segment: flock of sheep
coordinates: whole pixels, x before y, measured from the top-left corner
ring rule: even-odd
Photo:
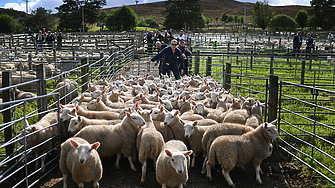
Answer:
[[[98,187],[103,172],[100,158],[117,154],[115,168],[120,169],[119,162],[123,154],[128,160],[132,170],[137,171],[133,162],[137,159],[142,163],[142,175],[140,183],[144,184],[147,166],[147,159],[155,160],[156,180],[164,187],[182,187],[188,181],[188,171],[190,167],[194,167],[196,156],[203,155],[204,159],[201,173],[206,174],[211,181],[211,168],[218,163],[221,167],[223,176],[231,187],[235,187],[228,173],[236,166],[243,168],[247,163],[251,163],[255,166],[257,183],[262,183],[260,165],[263,160],[272,154],[272,146],[270,142],[279,140],[279,136],[275,125],[276,121],[269,123],[264,123],[262,117],[262,105],[259,101],[252,98],[239,96],[235,97],[229,91],[225,91],[216,81],[209,77],[203,78],[199,76],[185,77],[178,81],[174,81],[167,77],[156,77],[152,75],[144,76],[130,76],[126,78],[121,76],[110,82],[104,79],[96,83],[89,83],[89,92],[82,93],[76,98],[71,97],[73,104],[61,105],[61,114],[60,118],[62,143],[59,165],[63,176],[64,188],[68,187],[66,183],[69,172],[71,173],[74,181],[81,187],[85,187],[83,182],[93,182],[94,187]],[[39,122],[26,128],[21,134],[21,144],[28,141],[31,147],[36,145],[59,133],[58,126],[54,126],[58,121],[56,112],[52,112],[43,117]],[[52,140],[43,145],[33,150],[37,156],[49,150],[54,144]],[[46,157],[42,157],[41,162],[43,167]],[[38,160],[35,167],[39,167]],[[28,138],[23,136],[29,134]]]

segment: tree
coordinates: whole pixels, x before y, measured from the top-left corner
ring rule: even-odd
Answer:
[[[102,7],[102,6],[106,5],[106,0],[89,0],[91,1],[85,0],[63,0],[64,3],[58,7],[54,7],[58,10],[59,22],[60,20],[59,27],[59,28],[64,29],[70,31],[78,31],[79,28],[82,28],[82,14],[84,11],[84,22],[87,23],[93,24],[96,20],[98,13],[98,9],[99,11]]]
[[[0,15],[0,25],[1,25],[0,29],[0,33],[16,33],[21,31],[22,33],[22,29],[20,29],[20,24],[15,21],[13,16],[9,16],[9,15],[5,13]]]
[[[273,17],[270,22],[270,27],[271,29],[284,30],[295,30],[297,24],[294,19],[289,16],[282,14],[281,14]]]
[[[204,19],[208,29],[209,29],[210,18],[206,17],[204,17]]]
[[[152,18],[141,18],[141,19],[138,24],[138,26],[142,27],[146,27],[157,28],[159,27],[159,24]]]
[[[240,19],[240,23],[242,23],[243,25],[244,21],[244,16],[241,16]]]
[[[204,19],[202,17],[202,13],[203,9],[201,7],[201,0],[169,0],[165,1],[165,11],[163,11],[165,18],[163,25],[167,28],[172,28],[181,29],[187,27],[191,29],[195,28],[199,28],[205,25]]]
[[[96,19],[98,21],[96,22],[103,23],[104,23],[105,20],[108,15],[108,14],[105,10],[101,10],[98,15]]]
[[[227,22],[228,16],[226,13],[223,13],[221,17],[221,21],[225,23]]]
[[[215,18],[216,23],[218,23],[218,19],[220,18],[216,17]]]
[[[117,9],[113,11],[107,16],[106,21],[106,25],[109,30],[119,31],[124,30],[129,30],[137,26],[137,17],[136,13],[128,6],[124,5],[122,7]]]
[[[43,28],[46,28],[46,30],[52,30],[56,22],[54,17],[52,14],[52,10],[46,10],[46,9],[42,7],[38,7],[37,9],[32,11],[30,15],[28,15],[24,18],[20,19],[20,22],[25,26],[23,27],[29,28],[33,31],[37,32]]]
[[[233,16],[229,15],[227,19],[228,24],[229,23],[234,21],[234,20]]]
[[[310,25],[315,28],[317,27],[321,27],[324,30],[329,30],[334,28],[335,20],[334,22],[335,14],[335,10],[334,5],[335,7],[335,1],[333,0],[312,0],[310,1],[312,9],[308,9],[308,13],[312,16],[310,21]]]
[[[240,21],[238,16],[236,15],[235,14],[234,21],[235,23],[239,23]]]
[[[306,27],[308,19],[307,11],[306,13],[304,10],[300,10],[297,14],[295,18],[295,20],[299,26],[303,29],[305,27]]]
[[[252,15],[250,17],[251,19],[256,25],[264,30],[269,24],[271,19],[272,19],[273,15],[272,9],[269,5],[267,0],[264,0],[264,2],[260,2],[258,1],[254,4],[252,5],[254,9],[254,11],[252,11]]]

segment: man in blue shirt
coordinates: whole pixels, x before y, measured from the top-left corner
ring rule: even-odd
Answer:
[[[162,69],[162,74],[164,75],[168,74],[170,70],[172,71],[174,75],[176,80],[180,79],[181,78],[179,73],[178,64],[177,66],[178,57],[180,61],[180,65],[181,71],[180,69],[181,74],[183,74],[184,64],[184,60],[181,52],[177,47],[177,39],[176,41],[175,39],[171,41],[171,46],[167,47],[162,50],[156,55],[147,62],[150,63],[151,61],[155,61],[160,60],[158,59],[164,55],[165,55],[163,62]]]
[[[147,33],[147,39],[148,49],[147,50],[149,54],[152,54],[153,50],[153,40],[154,38],[153,31],[150,31],[148,35]]]
[[[314,41],[310,34],[308,32],[306,42],[306,57],[309,56],[310,56],[311,50],[313,47],[314,49]]]

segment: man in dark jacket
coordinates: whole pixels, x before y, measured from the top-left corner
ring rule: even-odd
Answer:
[[[152,54],[153,51],[152,47],[153,49],[153,40],[154,38],[153,31],[150,31],[147,35],[147,43],[148,47],[147,50],[149,54]]]
[[[293,40],[293,51],[294,55],[300,56],[299,55],[300,48],[302,44],[302,40],[300,31],[298,31],[297,36],[296,34]]]
[[[38,34],[36,36],[37,49],[40,51],[42,51],[43,48],[44,36],[42,33],[41,29]]]
[[[58,30],[57,35],[57,50],[61,50],[62,46],[62,40],[63,36],[60,30]]]
[[[162,74],[164,75],[168,74],[170,70],[172,71],[174,75],[176,80],[180,79],[181,78],[179,72],[179,70],[177,65],[178,57],[180,60],[180,64],[181,72],[183,75],[184,63],[183,57],[181,52],[177,47],[177,39],[176,41],[175,39],[171,41],[171,46],[167,47],[162,50],[156,55],[147,62],[150,63],[151,61],[155,61],[160,60],[158,59],[164,55],[165,55],[162,66]]]
[[[183,56],[184,62],[184,74],[180,74],[182,75],[180,76],[189,75],[188,72],[188,59],[192,54],[190,50],[189,50],[185,44],[185,41],[181,39],[178,47],[181,51]],[[179,65],[180,67],[180,64]]]
[[[169,46],[165,43],[162,44],[161,42],[157,41],[156,43],[157,51],[158,53],[165,48]],[[159,60],[159,75],[161,75],[162,70],[162,66],[163,58],[162,56]],[[154,66],[158,65],[157,64],[156,62]]]
[[[51,31],[46,32],[48,33],[46,37],[46,41],[48,45],[48,48],[51,49],[52,49],[53,45],[53,41],[55,41],[55,38],[53,34],[51,34]]]

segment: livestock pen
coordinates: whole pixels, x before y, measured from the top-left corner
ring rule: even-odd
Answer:
[[[227,89],[231,88],[233,93],[236,97],[239,91],[242,96],[248,95],[257,99],[264,103],[264,120],[269,121],[278,118],[278,129],[281,136],[280,148],[325,178],[327,185],[334,184],[334,171],[333,167],[334,157],[330,151],[334,144],[333,135],[333,119],[329,121],[317,121],[318,118],[325,119],[334,115],[332,104],[334,99],[334,93],[330,91],[326,92],[325,98],[316,97],[312,99],[318,107],[327,110],[327,113],[303,110],[310,122],[305,122],[290,118],[298,112],[293,110],[301,106],[302,98],[315,96],[310,90],[334,90],[334,82],[335,66],[332,60],[334,55],[331,51],[315,50],[309,60],[302,54],[298,57],[293,56],[292,51],[286,48],[284,39],[279,40],[277,36],[252,36],[240,36],[213,34],[211,38],[200,40],[200,34],[189,34],[188,44],[192,50],[191,64],[190,69],[192,73],[213,77]],[[42,155],[48,159],[45,165],[46,172],[40,176],[42,168],[40,166],[35,172],[34,163],[42,157],[32,157],[33,149],[19,144],[19,135],[21,130],[27,126],[24,122],[26,118],[31,126],[46,113],[52,111],[59,112],[59,103],[66,104],[73,102],[65,97],[75,93],[82,93],[88,90],[88,84],[106,78],[109,82],[121,75],[144,75],[148,73],[157,75],[158,68],[145,63],[153,54],[139,54],[138,49],[144,46],[142,34],[133,34],[115,33],[107,35],[100,34],[67,34],[69,39],[62,52],[49,49],[38,52],[33,44],[27,49],[20,43],[11,42],[11,48],[2,50],[1,64],[18,64],[15,72],[7,73],[2,68],[2,95],[5,102],[0,104],[2,106],[1,137],[0,151],[1,155],[1,168],[0,185],[15,187],[32,187],[48,178],[53,171],[58,168],[58,158],[62,127],[60,123],[53,125],[60,127],[60,133],[52,138],[55,142],[54,148]],[[5,95],[10,96],[10,89],[15,87],[26,88],[39,94],[37,98],[21,100],[6,99]],[[56,84],[66,78],[71,80],[68,85],[74,84],[77,89],[60,96],[61,87],[56,89]],[[19,79],[9,84],[4,84],[4,74],[12,74],[12,78]],[[294,122],[305,124],[298,130],[305,133],[298,133],[293,129],[288,127],[296,126]],[[295,90],[294,84],[301,84],[305,93]],[[5,129],[12,129],[11,137],[5,139]],[[331,130],[310,132],[311,125],[316,128]],[[294,100],[284,100],[287,95],[296,94]],[[320,155],[329,158],[325,161],[318,159]],[[284,87],[289,82],[293,82],[293,87]],[[217,46],[213,46],[213,39],[218,40]],[[9,40],[5,39],[5,44],[9,45]],[[285,105],[289,105],[291,110],[287,110]],[[304,157],[300,157],[298,153],[303,153]],[[218,38],[227,39],[219,42]],[[327,171],[319,170],[326,167]],[[14,184],[10,181],[15,177]],[[210,184],[207,186],[214,186],[217,184]],[[26,76],[29,80],[25,80]]]

